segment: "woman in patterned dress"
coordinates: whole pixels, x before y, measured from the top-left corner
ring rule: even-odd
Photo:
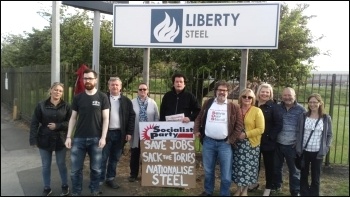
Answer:
[[[243,131],[239,138],[241,140],[237,143],[237,147],[233,147],[233,161],[232,176],[232,180],[237,186],[237,190],[233,196],[247,196],[248,186],[257,182],[258,176],[259,159],[260,149],[260,140],[262,135],[264,131],[265,125],[264,116],[260,108],[254,106],[256,98],[253,90],[249,89],[244,89],[240,94],[238,101],[240,105],[241,110],[244,123],[244,133]]]

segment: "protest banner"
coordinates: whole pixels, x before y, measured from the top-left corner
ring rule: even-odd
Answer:
[[[141,186],[148,186],[171,187],[195,188],[196,184],[195,151],[193,129],[194,122],[185,123],[179,122],[139,122],[140,130],[140,139],[142,166],[142,175]]]

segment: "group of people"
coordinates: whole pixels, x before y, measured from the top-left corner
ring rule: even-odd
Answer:
[[[49,89],[50,97],[46,100],[38,103],[33,114],[30,131],[30,145],[38,147],[42,162],[42,173],[44,184],[43,196],[48,196],[52,193],[51,184],[51,166],[53,151],[55,153],[62,184],[61,196],[73,195],[77,196],[82,194],[83,170],[85,157],[87,153],[90,161],[90,181],[89,188],[93,196],[99,196],[102,192],[99,186],[105,183],[109,188],[117,189],[121,186],[114,180],[117,174],[117,164],[122,154],[125,144],[129,141],[131,150],[130,163],[130,176],[128,180],[132,182],[136,181],[139,175],[140,159],[140,147],[139,122],[147,122],[165,120],[165,116],[184,113],[183,123],[193,121],[201,108],[193,94],[184,90],[186,77],[181,74],[175,74],[172,78],[173,85],[172,90],[166,93],[163,98],[159,113],[157,104],[148,94],[148,86],[144,83],[139,84],[137,97],[131,100],[121,93],[122,85],[121,79],[117,77],[110,77],[108,84],[109,91],[104,93],[96,89],[98,77],[95,71],[87,68],[83,71],[84,91],[74,96],[71,106],[63,100],[64,84],[56,82]],[[71,191],[68,185],[68,174],[66,164],[66,148],[70,149],[71,167],[71,180],[72,184]]]
[[[231,196],[231,183],[236,184],[237,188],[233,196],[248,196],[248,192],[259,187],[258,179],[260,168],[260,160],[262,155],[265,169],[265,189],[262,196],[270,196],[271,191],[281,191],[282,182],[282,175],[284,160],[287,164],[289,173],[289,191],[292,196],[319,196],[320,190],[320,176],[323,159],[330,149],[332,137],[332,130],[331,117],[325,113],[323,100],[320,95],[315,93],[310,95],[307,100],[308,105],[307,110],[300,104],[296,100],[295,90],[290,87],[283,88],[282,101],[278,104],[273,98],[273,89],[270,84],[264,83],[259,86],[256,95],[252,89],[245,89],[241,91],[238,100],[238,105],[227,100],[228,93],[231,89],[230,84],[224,81],[216,83],[214,90],[215,97],[205,101],[198,116],[195,120],[194,131],[196,136],[201,138],[204,173],[205,173],[204,190],[199,196],[213,196],[215,181],[215,168],[218,161],[220,168],[220,196]],[[304,155],[305,165],[300,170],[296,168],[295,161],[296,155]],[[311,184],[308,180],[311,167]]]
[[[117,165],[126,143],[130,142],[130,173],[129,182],[138,180],[140,163],[140,147],[139,122],[165,121],[166,116],[184,113],[182,122],[187,123],[194,120],[194,133],[202,143],[202,152],[205,177],[204,182],[204,191],[200,196],[213,196],[215,181],[215,168],[218,159],[220,167],[220,195],[229,196],[232,181],[238,186],[234,196],[247,196],[250,187],[258,183],[261,154],[264,162],[266,184],[264,196],[268,196],[272,190],[280,190],[282,183],[282,166],[285,158],[289,169],[290,191],[292,195],[319,195],[320,174],[323,158],[329,150],[332,137],[332,129],[330,116],[324,113],[324,105],[321,97],[317,94],[312,94],[308,99],[308,112],[296,100],[295,91],[291,88],[284,88],[282,96],[282,102],[278,105],[273,99],[273,91],[270,84],[262,84],[258,89],[256,98],[254,91],[250,89],[245,89],[239,94],[238,105],[227,99],[228,94],[231,90],[231,84],[225,81],[217,82],[214,89],[214,97],[206,100],[202,107],[193,94],[185,90],[186,84],[186,77],[179,73],[172,76],[172,89],[163,96],[159,112],[156,102],[148,96],[148,86],[144,82],[138,85],[138,96],[131,100],[122,94],[122,80],[117,77],[110,77],[108,84],[109,91],[104,93],[96,88],[98,77],[96,71],[86,68],[83,73],[83,78],[85,91],[74,96],[71,106],[62,99],[64,87],[63,83],[53,83],[49,90],[50,97],[46,100],[39,102],[35,109],[32,119],[30,130],[30,145],[39,147],[42,163],[42,174],[44,185],[43,196],[49,196],[52,192],[50,184],[52,155],[54,151],[62,185],[62,191],[61,196],[67,196],[70,192],[72,196],[81,195],[82,189],[84,160],[87,152],[90,162],[90,181],[89,188],[93,196],[99,196],[102,192],[99,187],[104,184],[111,188],[116,189],[120,187],[115,179],[117,174]],[[295,168],[294,157],[303,153],[306,163],[299,180],[299,171]],[[66,164],[66,149],[70,149],[72,188],[68,187],[68,174]],[[309,168],[310,164],[312,181],[308,184]]]

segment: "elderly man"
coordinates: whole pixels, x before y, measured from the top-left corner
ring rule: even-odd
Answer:
[[[282,172],[284,161],[285,158],[288,167],[289,173],[289,189],[292,196],[299,196],[300,190],[300,173],[297,169],[295,165],[296,149],[295,149],[297,133],[297,125],[299,116],[307,110],[296,101],[296,97],[295,90],[289,87],[285,87],[283,91],[282,96],[282,101],[279,105],[278,109],[279,109],[283,119],[283,126],[277,137],[277,143],[274,161],[275,168],[274,173],[274,179],[273,190],[278,192],[281,188],[282,180]]]

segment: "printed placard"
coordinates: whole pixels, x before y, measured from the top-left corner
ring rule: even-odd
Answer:
[[[187,123],[177,122],[139,122],[140,129],[142,169],[142,177],[141,186],[148,186],[171,187],[195,188],[196,184],[195,151],[193,128],[194,123],[192,122]]]

